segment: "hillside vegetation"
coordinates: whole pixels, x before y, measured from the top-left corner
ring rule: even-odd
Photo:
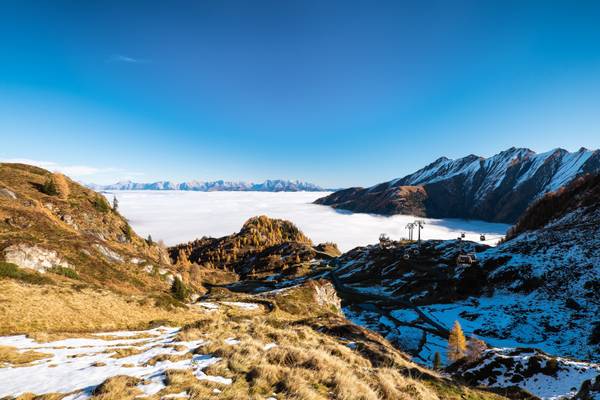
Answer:
[[[312,241],[303,234],[295,225],[288,221],[260,216],[251,218],[246,222],[238,233],[220,238],[204,238],[170,248],[169,253],[175,263],[183,264],[194,263],[205,267],[234,272],[244,278],[282,272],[291,274],[306,270],[312,260],[330,258],[341,254],[334,244],[329,243],[313,246]]]
[[[155,244],[148,243],[133,231],[126,220],[99,194],[84,187],[64,176],[28,165],[2,163],[0,168],[0,317],[4,321],[0,326],[1,333],[70,330],[74,331],[146,326],[151,320],[172,318],[177,321],[185,317],[185,310],[170,294],[171,284],[177,272],[171,264],[166,250]]]

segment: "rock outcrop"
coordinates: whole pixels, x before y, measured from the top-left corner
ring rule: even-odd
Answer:
[[[15,244],[4,249],[4,258],[6,262],[15,264],[22,268],[32,269],[39,272],[44,272],[51,268],[60,266],[65,267],[70,267],[69,263],[59,256],[56,251],[45,249],[38,246],[21,243],[23,244]]]
[[[292,275],[296,269],[309,268],[313,259],[328,259],[338,250],[334,244],[325,244],[314,247],[310,240],[292,223],[288,221],[260,216],[249,219],[238,233],[220,238],[204,238],[169,248],[169,252],[174,263],[186,264],[190,262],[237,273],[243,278],[256,277],[260,275],[285,272]]]

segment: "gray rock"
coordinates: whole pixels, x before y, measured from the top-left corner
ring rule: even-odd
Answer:
[[[102,245],[98,244],[94,244],[93,246],[106,258],[110,261],[115,262],[121,263],[125,260],[124,259],[121,255],[110,249]]]
[[[45,249],[38,246],[23,243],[10,246],[4,250],[4,257],[6,262],[15,264],[22,268],[26,268],[35,270],[39,272],[44,272],[48,269],[59,265],[72,268],[65,260],[60,257],[56,251]]]
[[[3,198],[11,200],[16,200],[17,198],[14,192],[11,191],[5,188],[0,188],[0,198]]]

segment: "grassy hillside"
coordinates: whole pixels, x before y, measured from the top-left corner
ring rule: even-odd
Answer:
[[[86,340],[98,340],[96,335],[33,335],[38,342],[48,342],[45,352],[20,352],[14,348],[0,348],[0,364],[16,366],[25,374],[38,367],[28,364],[35,361],[53,372],[55,368],[84,368],[84,372],[73,370],[73,379],[88,379],[95,374],[106,377],[104,370],[123,364],[119,374],[96,382],[92,392],[92,399],[132,399],[139,397],[156,400],[184,392],[189,399],[264,399],[268,398],[314,400],[328,399],[349,400],[442,400],[498,400],[503,398],[495,394],[467,387],[411,362],[408,356],[394,348],[381,336],[348,322],[339,311],[339,300],[328,281],[312,281],[283,291],[255,296],[235,294],[224,289],[216,290],[197,305],[196,319],[173,331],[173,336],[164,335],[157,341],[155,331],[134,332],[134,337],[142,341],[118,346],[123,337],[117,333],[107,333],[106,347],[86,346]],[[69,337],[78,338],[83,347],[70,347],[77,361],[81,357],[90,357],[81,367],[69,367],[70,363],[52,366],[56,359],[53,355],[66,342],[54,342]],[[23,394],[19,399],[62,399],[65,393],[46,393],[42,398]],[[149,396],[142,391],[150,385],[156,385],[161,390]],[[211,360],[206,367],[196,367],[192,359]],[[144,369],[152,369],[152,375],[135,375]]]
[[[0,255],[8,260],[10,253],[31,253],[32,247],[42,253],[56,253],[47,268],[50,278],[66,277],[85,283],[128,293],[139,293],[151,290],[163,290],[169,286],[164,279],[158,279],[160,269],[169,267],[169,260],[165,251],[155,244],[150,245],[135,234],[125,219],[109,205],[103,196],[82,186],[59,174],[53,174],[40,168],[19,164],[0,164]],[[52,181],[57,190],[48,194],[43,186]],[[70,268],[75,273],[68,273]]]
[[[171,282],[178,271],[171,264],[166,250],[154,243],[148,243],[134,232],[124,218],[108,204],[103,196],[63,176],[32,166],[20,164],[0,164],[0,303],[1,333],[69,330],[74,331],[141,327],[156,319],[182,320],[187,312],[183,306],[170,295]]]

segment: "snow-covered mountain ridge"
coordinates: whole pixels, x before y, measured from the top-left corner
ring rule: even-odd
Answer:
[[[357,212],[377,213],[386,215],[409,214],[438,218],[460,218],[479,219],[498,222],[515,222],[531,202],[549,192],[557,190],[583,174],[600,172],[600,151],[582,148],[576,152],[558,149],[538,154],[526,148],[512,148],[488,158],[471,155],[454,160],[443,157],[410,175],[367,188],[351,188],[342,190],[317,200],[316,203]]]
[[[221,180],[213,181],[199,181],[193,180],[191,181],[178,183],[169,181],[160,181],[149,183],[141,183],[129,181],[123,181],[108,185],[87,184],[86,186],[96,191],[103,190],[167,190],[200,191],[205,192],[214,191],[251,191],[274,192],[290,191],[294,192],[299,191],[327,191],[329,190],[308,182],[285,180],[267,180],[261,183],[238,181],[239,182]]]
[[[600,280],[600,175],[589,175],[578,179],[559,191],[550,193],[534,203],[521,218],[508,240],[495,247],[458,240],[415,243],[387,242],[352,250],[335,260],[338,285],[351,292],[344,305],[346,316],[355,322],[378,332],[425,363],[430,363],[435,352],[445,353],[447,331],[458,320],[466,335],[484,340],[492,349],[473,365],[461,366],[457,372],[472,383],[503,387],[518,386],[542,398],[571,398],[586,381],[595,382],[600,371]],[[458,255],[474,253],[477,259],[471,264],[459,261]],[[544,367],[553,358],[558,367],[551,370]],[[569,361],[563,357],[571,357],[585,362]],[[540,361],[541,370],[534,368],[536,360]]]

